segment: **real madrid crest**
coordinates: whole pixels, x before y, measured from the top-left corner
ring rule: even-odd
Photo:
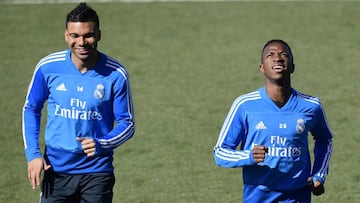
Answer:
[[[305,130],[305,121],[301,118],[300,118],[297,120],[296,131],[298,134],[302,134]]]
[[[95,91],[94,92],[94,97],[97,99],[102,99],[104,96],[104,85],[102,84],[98,84],[96,87]]]

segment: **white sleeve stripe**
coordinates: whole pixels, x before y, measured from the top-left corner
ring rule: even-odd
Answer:
[[[323,177],[327,176],[328,172],[329,163],[331,158],[332,152],[332,148],[333,146],[332,141],[331,141],[327,148],[327,150],[324,160],[320,169],[318,173],[317,174],[318,176]]]
[[[41,66],[46,64],[49,63],[59,61],[63,61],[67,59],[64,57],[59,57],[61,58],[57,58],[49,60],[42,60],[37,64],[32,78],[29,84],[27,93],[26,98],[28,98],[30,92],[30,88],[32,85],[34,81],[36,72],[38,71]]]
[[[247,159],[251,158],[250,157],[250,151],[248,150],[246,150],[242,152],[236,151],[236,152],[228,150],[222,148],[219,148],[215,149],[215,155],[220,158],[225,160],[232,161],[237,161]]]
[[[217,143],[216,146],[221,146],[224,140],[236,113],[239,107],[244,103],[251,100],[256,100],[261,98],[259,91],[242,96],[238,97],[235,101],[230,110],[227,117],[226,118],[223,126],[220,132],[220,135]]]
[[[24,103],[22,114],[22,134],[24,143],[24,147],[26,150],[27,146],[27,145],[25,133],[25,128],[26,123],[24,122],[24,118],[25,108],[28,103],[28,97],[30,93],[30,87],[33,85],[35,77],[36,72],[40,69],[40,67],[48,63],[50,63],[58,61],[62,61],[66,60],[66,52],[67,52],[66,50],[64,51],[53,53],[41,59],[37,64],[34,72],[28,87],[25,104]]]
[[[99,139],[100,142],[105,145],[108,144],[110,144],[118,141],[119,140],[124,139],[122,138],[127,136],[126,135],[130,133],[133,128],[133,124],[131,122],[131,125],[130,125],[121,133],[114,137],[110,139]]]
[[[25,150],[27,148],[27,144],[25,136],[25,128],[24,115],[24,111],[23,109],[22,116],[22,134],[24,145]]]
[[[108,148],[115,147],[120,145],[126,141],[133,135],[134,129],[135,128],[131,127],[132,125],[128,127],[125,133],[125,131],[114,138],[110,140],[108,140],[100,139],[99,141],[104,148]]]

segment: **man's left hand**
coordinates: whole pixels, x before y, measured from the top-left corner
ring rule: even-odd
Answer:
[[[310,178],[309,176],[308,180],[308,184],[313,194],[313,195],[318,196],[324,193],[325,191],[324,185],[319,181],[317,179],[314,183],[311,176]]]
[[[88,157],[91,157],[95,155],[96,148],[96,144],[94,140],[95,139],[83,137],[76,137],[77,141],[81,142],[82,146],[82,148],[85,154],[87,154]]]

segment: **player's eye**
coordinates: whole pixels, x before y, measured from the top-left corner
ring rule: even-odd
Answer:
[[[95,33],[89,33],[83,36],[86,38],[90,38],[95,37]]]
[[[78,38],[80,36],[78,34],[72,33],[67,34],[72,38]]]
[[[288,54],[286,52],[282,52],[281,55],[281,56],[288,57]]]
[[[269,52],[264,56],[269,57],[270,57],[274,55],[274,52]]]

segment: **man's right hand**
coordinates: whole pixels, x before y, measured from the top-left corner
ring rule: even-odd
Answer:
[[[45,160],[42,158],[37,158],[35,159],[34,159],[29,162],[28,163],[28,178],[30,183],[32,187],[32,189],[35,189],[37,185],[38,186],[40,185],[40,181],[41,181],[40,177],[42,170],[48,170],[51,166],[46,164]]]
[[[252,153],[253,151],[253,159],[254,159],[256,163],[264,162],[265,158],[265,154],[268,153],[268,147],[260,145],[255,145],[253,148]]]

